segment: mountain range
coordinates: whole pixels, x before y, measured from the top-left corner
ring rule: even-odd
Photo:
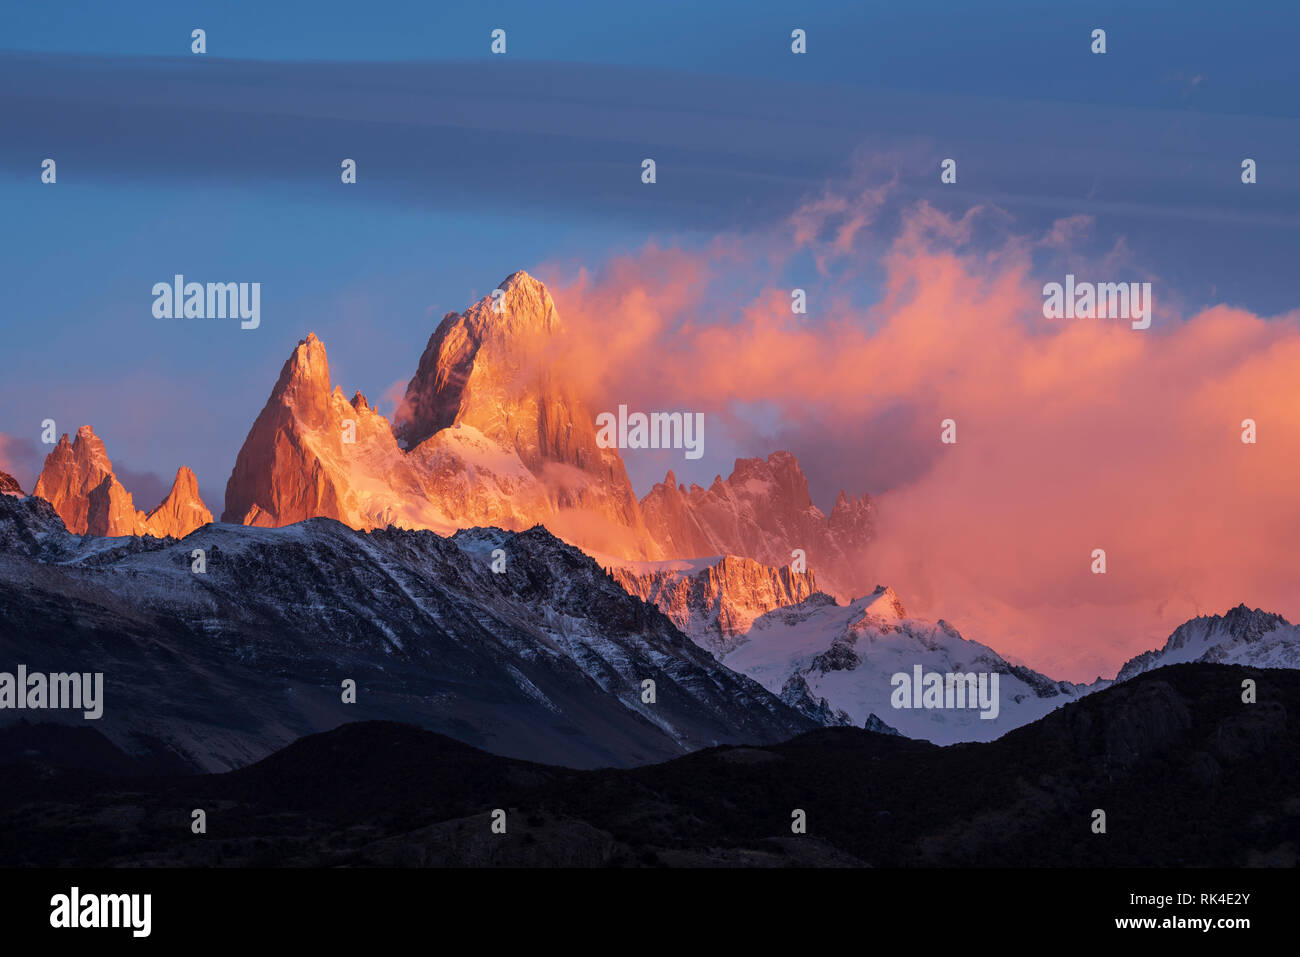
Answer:
[[[324,344],[312,333],[296,345],[235,460],[221,523],[214,523],[189,468],[180,467],[168,497],[149,513],[137,510],[90,425],[58,440],[29,498],[10,476],[0,474],[0,649],[35,670],[105,670],[118,701],[99,727],[117,748],[156,765],[215,771],[242,766],[303,735],[359,719],[405,720],[501,754],[578,767],[636,765],[723,743],[777,741],[813,727],[851,725],[943,744],[992,740],[1111,684],[1062,682],[1010,661],[945,622],[911,618],[893,589],[859,587],[872,535],[873,502],[841,494],[829,517],[812,505],[804,473],[789,452],[738,461],[728,479],[686,489],[671,472],[638,501],[618,450],[598,444],[591,411],[554,370],[566,330],[544,285],[521,271],[463,313],[449,313],[433,332],[391,422],[357,392],[350,400],[332,381]],[[1242,607],[1180,626],[1163,647],[1124,664],[1118,682],[1167,664],[1197,661],[1300,668],[1300,631],[1279,616]],[[998,711],[894,708],[892,679],[917,667],[928,673],[983,672],[1000,677]],[[359,685],[355,705],[339,700],[346,679]]]
[[[645,763],[721,743],[783,740],[817,724],[690,641],[660,611],[623,591],[591,558],[537,526],[524,532],[474,528],[445,538],[427,530],[381,529],[363,532],[322,517],[275,529],[207,524],[184,539],[74,537],[48,502],[36,496],[0,498],[0,661],[26,665],[30,672],[102,672],[105,676],[105,716],[94,725],[123,751],[165,765],[217,771],[242,766],[301,736],[349,721],[380,718],[415,723],[502,754],[578,767]],[[355,682],[355,704],[343,702],[345,681]],[[203,571],[195,571],[194,550],[203,552]],[[25,715],[7,710],[6,722]]]
[[[717,476],[708,488],[680,485],[672,471],[638,501],[618,448],[601,448],[591,410],[557,369],[567,333],[545,284],[519,271],[463,313],[449,313],[433,331],[391,422],[356,391],[350,399],[332,381],[326,347],[313,332],[295,346],[241,447],[226,485],[222,522],[275,528],[315,517],[332,518],[359,530],[396,527],[450,532],[489,525],[519,531],[538,524],[593,555],[623,560],[662,560],[728,554],[780,566],[800,552],[828,590],[843,594],[854,589],[872,533],[873,505],[867,496],[840,495],[828,517],[811,502],[806,478],[792,454],[737,460],[728,479]],[[105,536],[143,535],[180,537],[213,520],[192,471],[182,466],[165,501],[147,513],[136,509],[130,494],[117,479],[102,440],[85,424],[70,443],[65,434],[47,456],[33,493],[52,503],[70,531]]]
[[[159,767],[217,771],[242,766],[304,735],[361,719],[399,720],[444,733],[496,753],[574,767],[638,765],[722,743],[771,743],[818,726],[855,725],[943,743],[995,738],[1108,684],[1070,685],[1007,662],[988,647],[962,639],[950,625],[912,620],[889,588],[843,605],[813,587],[810,576],[730,558],[696,571],[696,587],[664,588],[659,596],[696,637],[688,637],[669,616],[627,589],[638,584],[537,527],[519,533],[487,527],[441,536],[431,531],[390,528],[361,531],[322,517],[275,529],[214,523],[176,538],[73,536],[48,501],[0,495],[0,659],[38,672],[99,671],[107,676],[105,715],[94,726],[124,752]],[[1195,643],[1196,659],[1293,667],[1300,663],[1297,629],[1276,616],[1240,608],[1221,618],[1195,619],[1172,636],[1165,652],[1187,661],[1185,635],[1211,636]],[[986,722],[973,712],[890,709],[890,675],[919,664],[930,670],[985,670],[1001,672],[1001,712]],[[340,693],[348,680],[356,683],[355,704]],[[1144,663],[1159,668],[1159,653]]]
[[[805,477],[792,454],[777,452],[765,459],[739,459],[729,479],[716,478],[709,488],[679,486],[672,472],[638,502],[618,449],[598,446],[593,412],[555,370],[552,357],[562,349],[565,329],[546,286],[520,271],[462,314],[448,313],[431,335],[391,423],[358,392],[349,400],[331,379],[325,346],[313,333],[297,345],[240,450],[227,486],[223,521],[270,527],[326,516],[360,529],[394,526],[447,532],[489,524],[518,531],[541,523],[559,537],[595,555],[634,560],[679,559],[726,553],[780,565],[802,548],[810,566],[835,587],[851,588],[870,538],[872,505],[868,498],[841,495],[829,518],[812,504]]]
[[[688,562],[620,563],[609,571],[627,591],[657,605],[675,624],[732,669],[750,677],[826,725],[848,725],[893,731],[939,744],[993,740],[1068,703],[1149,670],[1186,662],[1234,663],[1269,668],[1300,668],[1300,628],[1275,614],[1239,605],[1222,615],[1200,616],[1176,628],[1162,648],[1142,653],[1122,665],[1115,679],[1098,678],[1086,684],[1058,680],[1006,659],[987,645],[965,638],[943,618],[935,622],[909,616],[894,589],[881,585],[865,596],[841,602],[818,589],[816,576],[729,556]],[[997,715],[985,720],[976,709],[897,709],[891,706],[892,677],[919,666],[927,673],[999,673],[1000,706]]]
[[[821,723],[882,727],[941,744],[996,738],[1106,684],[1103,680],[1089,686],[1056,680],[1006,660],[993,649],[962,637],[952,624],[909,618],[895,591],[882,585],[866,596],[842,604],[816,588],[814,576],[728,559],[699,568],[613,569],[613,574],[628,590],[658,604],[676,623],[729,667],[752,678],[790,702],[806,702],[804,710],[832,716]],[[996,714],[984,719],[977,709],[897,709],[891,706],[893,676],[916,668],[941,674],[975,672],[999,675],[999,707]]]

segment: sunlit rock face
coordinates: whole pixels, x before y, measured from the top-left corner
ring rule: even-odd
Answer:
[[[89,425],[83,425],[72,442],[65,433],[47,457],[33,493],[51,503],[70,532],[108,536],[148,535],[181,537],[212,520],[212,515],[202,501],[193,471],[181,466],[168,496],[148,514],[136,508],[131,495],[117,479],[103,442]]]

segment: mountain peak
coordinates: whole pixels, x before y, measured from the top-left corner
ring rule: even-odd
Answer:
[[[66,433],[47,457],[33,494],[48,501],[54,508],[70,533],[108,536],[146,535],[181,537],[212,518],[199,497],[197,482],[191,470],[182,467],[167,498],[148,515],[136,509],[131,495],[116,478],[104,444],[90,425],[83,425],[77,431],[75,440],[69,445]]]
[[[273,526],[324,515],[357,527],[382,527],[396,523],[442,530],[486,524],[519,527],[539,522],[598,551],[648,558],[662,557],[646,533],[635,496],[618,452],[598,446],[594,418],[563,375],[552,371],[546,339],[559,323],[546,286],[522,271],[503,280],[497,295],[482,298],[461,313],[448,313],[433,331],[390,423],[358,392],[350,399],[331,383],[324,347],[313,334],[299,343],[240,450],[226,489],[224,521]]]
[[[498,286],[506,292],[511,292],[517,288],[538,294],[549,295],[546,290],[545,284],[524,270],[517,270],[509,275]]]
[[[201,499],[195,474],[186,466],[181,466],[178,470],[170,492],[158,506],[147,514],[145,522],[149,534],[161,538],[169,536],[182,538],[195,529],[213,521],[213,515]]]
[[[459,312],[448,312],[433,329],[391,420],[379,414],[359,392],[350,399],[332,385],[323,343],[313,334],[299,342],[271,396],[249,432],[226,487],[224,521],[276,526],[322,515],[365,529],[395,524],[444,530],[483,524],[514,528],[540,521],[561,538],[597,553],[624,559],[651,560],[733,554],[776,568],[805,567],[829,591],[846,596],[862,584],[863,551],[871,536],[872,516],[868,499],[841,495],[828,519],[811,501],[807,479],[791,451],[738,460],[728,480],[716,475],[710,488],[682,485],[673,470],[638,503],[620,452],[599,443],[593,412],[556,347],[564,327],[545,284],[522,269],[508,275],[494,292]]]
[[[69,531],[79,535],[87,532],[91,495],[113,476],[112,467],[102,442],[87,424],[77,430],[75,440],[70,443],[65,433],[47,456],[33,493],[51,503],[59,514]],[[125,530],[114,521],[112,534],[131,534],[133,523],[133,509],[130,517],[122,516]],[[100,493],[100,517],[106,518],[103,508],[107,503],[107,488]],[[98,534],[110,534],[106,529],[99,529]]]
[[[328,358],[324,344],[313,331],[307,337],[299,341],[287,364],[292,365],[299,375],[315,378],[323,377],[328,382]]]
[[[522,271],[511,274],[498,288],[500,295],[484,297],[464,312],[448,314],[432,334],[394,417],[394,432],[409,450],[454,424],[471,426],[504,448],[516,452],[524,465],[536,474],[549,462],[573,467],[619,486],[619,499],[633,497],[621,465],[597,447],[593,415],[551,365],[548,342],[562,327],[553,301],[544,284]]]
[[[1235,632],[1246,630],[1257,630],[1266,631],[1271,630],[1278,625],[1290,625],[1289,621],[1281,615],[1264,611],[1258,608],[1252,609],[1244,603],[1240,603],[1222,616],[1226,626]]]
[[[97,469],[104,473],[112,473],[112,464],[107,454],[105,445],[101,438],[97,436],[90,425],[82,425],[77,431],[75,440],[72,444],[73,453],[79,463],[85,468]]]
[[[499,305],[495,302],[495,295],[491,295],[480,301],[470,312],[479,311],[479,307],[486,306],[486,317],[495,328],[504,325],[511,331],[528,331],[554,334],[560,327],[559,315],[546,285],[523,270],[511,274],[497,287],[504,294]]]
[[[1243,603],[1220,615],[1199,616],[1180,625],[1170,636],[1162,648],[1137,655],[1120,668],[1116,680],[1123,681],[1137,674],[1165,665],[1199,661],[1248,663],[1264,667],[1294,667],[1300,653],[1300,629],[1292,625],[1281,615],[1250,608]]]
[[[877,585],[872,594],[863,599],[865,612],[875,616],[901,620],[908,617],[903,605],[891,586]]]
[[[328,395],[330,378],[327,352],[323,342],[312,332],[298,342],[283,366],[273,394],[294,396],[301,393],[315,394],[322,392]]]
[[[1282,615],[1263,611],[1258,608],[1252,609],[1242,602],[1222,615],[1200,616],[1183,624],[1171,636],[1166,647],[1176,648],[1181,646],[1187,635],[1207,629],[1211,631],[1223,631],[1234,637],[1249,640],[1255,639],[1280,627],[1291,626]]]
[[[284,525],[319,515],[341,520],[347,513],[337,468],[322,460],[322,452],[342,447],[343,411],[362,413],[360,405],[349,406],[341,391],[332,388],[328,358],[324,344],[313,331],[299,341],[285,363],[267,401],[251,427],[227,481],[223,521],[259,525]]]
[[[330,373],[327,353],[323,343],[313,331],[306,338],[299,340],[294,350],[284,364],[270,401],[285,405],[313,427],[318,427],[326,420],[330,397]]]
[[[198,485],[195,473],[187,466],[181,466],[177,472],[170,494],[182,493],[191,494],[197,497]]]

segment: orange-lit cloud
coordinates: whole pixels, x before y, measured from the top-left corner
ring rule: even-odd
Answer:
[[[887,581],[915,614],[946,618],[966,634],[1054,675],[1080,680],[1113,673],[1124,658],[1163,642],[1170,629],[1197,613],[1219,613],[1240,602],[1300,618],[1300,382],[1300,312],[1267,318],[1225,305],[1182,316],[1177,293],[1128,262],[1122,242],[1091,266],[1068,250],[1093,223],[1081,216],[1061,221],[1042,237],[1014,236],[996,208],[950,217],[923,203],[909,209],[876,265],[882,276],[870,306],[853,294],[863,272],[852,259],[880,195],[838,201],[828,193],[793,217],[788,255],[813,245],[823,281],[808,317],[790,313],[790,290],[768,279],[745,288],[746,266],[729,242],[704,255],[654,246],[552,287],[569,330],[564,361],[596,405],[708,410],[757,456],[776,435],[807,464],[829,443],[835,484],[879,498],[879,537],[866,586]],[[1045,320],[1041,284],[1061,279],[1068,268],[1094,281],[1154,279],[1155,318],[1144,332],[1119,319]],[[754,424],[745,407],[776,410],[778,426]],[[957,421],[958,444],[940,444],[940,421]],[[1092,549],[1107,551],[1108,574],[1090,573]],[[1258,444],[1242,444],[1242,420],[1258,424]],[[1042,254],[1060,256],[1060,269],[1042,267]],[[766,255],[749,272],[771,275]],[[866,480],[894,473],[886,488]]]

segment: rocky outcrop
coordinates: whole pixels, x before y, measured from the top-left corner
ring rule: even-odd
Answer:
[[[408,449],[458,421],[473,426],[492,440],[514,447],[533,468],[552,455],[575,462],[581,457],[575,451],[584,445],[579,436],[565,443],[543,410],[565,396],[539,393],[557,390],[538,354],[561,327],[555,306],[545,286],[524,272],[513,273],[498,288],[501,296],[488,296],[461,314],[448,313],[431,336],[395,418],[395,431]]]
[[[875,714],[870,713],[863,725],[864,730],[894,736],[902,736],[900,732],[886,723]]]
[[[800,713],[822,726],[851,726],[853,722],[847,713],[842,710],[832,708],[826,698],[814,696],[802,675],[795,674],[790,677],[780,691],[780,697],[782,701]]]
[[[848,593],[858,582],[862,554],[870,535],[871,503],[842,495],[828,518],[811,503],[806,480],[793,455],[780,451],[765,459],[739,459],[731,477],[707,489],[678,487],[673,475],[638,502],[618,449],[599,447],[593,415],[555,362],[563,324],[545,285],[520,271],[465,312],[447,314],[432,334],[390,424],[358,394],[350,401],[331,382],[325,347],[313,333],[298,344],[240,451],[227,486],[223,521],[276,527],[323,515],[362,529],[393,525],[446,532],[488,524],[519,531],[540,523],[565,540],[599,556],[644,561],[730,554],[774,566],[786,566],[800,549],[825,586]]]
[[[275,528],[320,515],[355,524],[350,493],[344,448],[344,440],[351,437],[365,451],[377,446],[379,452],[396,456],[396,444],[386,423],[378,428],[368,404],[350,405],[338,390],[331,391],[329,367],[325,347],[313,333],[299,343],[282,368],[278,381],[240,450],[227,486],[222,521]]]
[[[433,333],[392,425],[358,393],[350,402],[331,382],[325,347],[313,333],[298,344],[240,451],[226,490],[225,521],[275,527],[323,515],[362,529],[393,525],[447,532],[466,527],[496,526],[519,531],[541,523],[566,540],[592,550],[640,558],[657,558],[661,554],[645,532],[638,505],[617,452],[596,447],[593,415],[535,359],[559,324],[546,287],[522,272],[503,282],[498,312],[489,296],[462,314],[449,314]]]
[[[545,492],[545,513],[522,515],[524,522],[546,522],[557,534],[595,549],[630,557],[653,558],[663,554],[648,537],[637,500],[618,451],[597,445],[594,415],[549,360],[563,326],[551,296],[543,284],[521,270],[500,283],[499,296],[488,296],[461,314],[449,313],[431,336],[395,416],[395,432],[406,447],[416,451],[457,429],[472,430],[521,464]]]
[[[14,477],[5,472],[0,471],[0,494],[21,497],[25,495],[18,482]]]
[[[182,466],[178,471],[170,491],[161,503],[147,514],[145,521],[148,534],[160,538],[169,536],[181,538],[198,528],[213,521],[213,516],[201,499],[196,477],[190,468]]]
[[[133,534],[135,530],[135,509],[109,514],[114,498],[120,503],[120,496],[112,494],[111,488],[116,482],[104,445],[88,424],[78,430],[75,441],[70,442],[66,434],[62,435],[53,450],[48,454],[33,493],[51,502],[70,532],[83,534],[90,530],[88,522],[91,508],[91,494],[96,493],[96,534],[114,535]]]
[[[194,475],[188,468],[181,468],[169,494],[159,506],[147,514],[135,508],[131,495],[116,478],[103,442],[89,425],[83,425],[72,442],[65,433],[47,457],[33,493],[51,503],[69,532],[112,537],[142,535],[181,537],[213,519],[211,514],[201,500]]]
[[[670,471],[663,483],[657,483],[641,501],[647,527],[666,555],[686,557],[721,554],[743,555],[769,566],[790,565],[795,550],[802,550],[808,567],[815,570],[823,587],[845,598],[864,580],[862,564],[871,533],[873,507],[866,495],[854,500],[841,492],[829,518],[811,502],[806,478],[793,454],[779,450],[766,458],[737,459],[732,473],[725,481],[718,475],[708,489],[692,484],[688,490]]]
[[[314,517],[330,517],[362,530],[389,526],[424,528],[447,533],[463,527],[491,526],[520,530],[553,518],[542,485],[511,452],[472,427],[455,424],[407,452],[400,447],[389,422],[358,392],[349,401],[339,387],[332,388],[325,346],[314,334],[299,342],[241,448],[227,486],[223,521],[276,528]]]
[[[735,647],[759,617],[777,608],[798,604],[819,591],[814,573],[793,571],[789,566],[776,568],[748,559],[729,555],[707,562],[672,562],[611,567],[610,574],[626,591],[656,606],[696,642],[720,657]]]

